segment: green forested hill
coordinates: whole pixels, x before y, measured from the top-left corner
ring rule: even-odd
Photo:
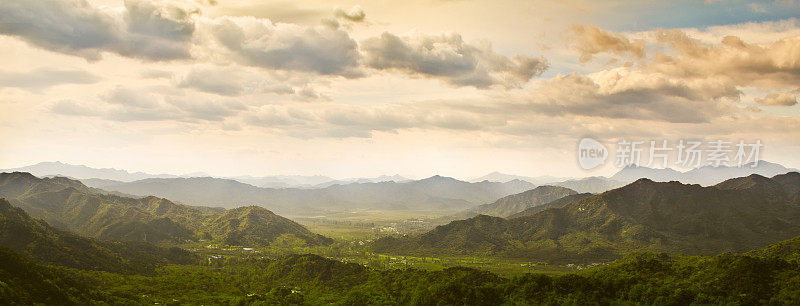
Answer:
[[[210,217],[202,229],[218,240],[230,245],[268,245],[282,238],[282,243],[306,245],[326,245],[332,243],[332,239],[313,233],[298,223],[277,215],[266,209],[256,206],[247,206],[228,210]]]
[[[225,211],[198,208],[151,196],[135,198],[106,194],[85,186],[77,181],[61,177],[40,179],[27,173],[0,173],[0,196],[8,197],[12,204],[23,209],[31,215],[44,220],[55,227],[89,237],[112,241],[135,241],[156,243],[163,242],[176,243],[203,238],[213,239],[220,243],[254,246],[268,245],[280,237],[283,241],[287,239],[294,243],[309,245],[329,244],[331,240],[312,233],[302,226],[288,219],[278,216],[267,210],[259,207],[246,207]]]
[[[796,195],[791,183],[781,184],[782,176],[775,180],[755,175],[733,179],[711,187],[681,184],[677,182],[659,183],[643,179],[626,186],[574,202],[561,208],[549,209],[531,215],[507,220],[481,216],[440,226],[428,233],[402,238],[383,238],[371,244],[377,252],[420,254],[479,254],[523,258],[534,258],[559,262],[586,261],[609,261],[629,252],[646,250],[691,254],[715,254],[728,251],[741,252],[765,246],[770,243],[790,238],[800,234],[800,208],[794,200]]]
[[[22,208],[34,216],[41,218],[58,227],[75,232],[81,235],[107,240],[142,241],[157,242],[168,240],[177,242],[194,238],[193,234],[187,227],[192,225],[191,220],[196,220],[202,215],[187,208],[179,213],[167,211],[159,211],[158,203],[147,198],[141,199],[133,199],[82,192],[74,187],[68,187],[57,191],[48,191],[31,194],[14,199],[13,204]],[[182,223],[173,222],[169,217],[175,218]],[[181,207],[177,204],[169,203],[170,206]]]
[[[578,194],[573,194],[539,205],[530,207],[520,212],[511,215],[506,218],[515,218],[525,216],[532,215],[540,211],[551,208],[559,208],[576,201],[592,196],[594,194],[588,193],[576,193]]]
[[[177,248],[168,249],[156,247],[146,243],[126,242],[105,242],[83,237],[51,227],[44,221],[30,217],[21,209],[11,206],[9,202],[4,199],[0,198],[0,245],[27,256],[39,262],[43,263],[90,270],[99,270],[126,273],[144,273],[152,271],[155,267],[171,263],[192,263],[198,260],[195,255]]]
[[[189,207],[153,197],[131,198],[103,194],[76,181],[61,177],[39,179],[27,173],[1,173],[0,178],[0,195],[9,199],[14,205],[22,208],[32,216],[43,219],[53,226],[85,236],[109,240],[140,241],[158,242],[165,240],[178,241],[191,239],[193,234],[187,227],[193,225],[191,221],[198,222],[202,214]]]
[[[800,236],[773,244],[765,248],[751,251],[747,253],[748,255],[771,258],[778,258],[791,261],[800,262]]]
[[[567,196],[578,193],[568,188],[553,186],[539,186],[533,189],[501,198],[492,203],[481,205],[468,211],[468,218],[480,214],[501,217],[507,217],[513,214],[518,213],[532,207],[536,207]]]

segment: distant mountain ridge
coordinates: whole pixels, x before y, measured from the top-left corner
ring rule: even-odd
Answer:
[[[456,212],[481,204],[492,202],[501,197],[534,188],[533,184],[517,180],[504,183],[490,182],[470,183],[442,176],[434,176],[425,179],[400,183],[388,181],[373,183],[352,183],[316,189],[286,188],[262,188],[228,179],[206,178],[156,178],[104,186],[103,189],[141,196],[152,195],[194,205],[217,206],[232,208],[241,206],[258,205],[284,215],[317,214],[322,211],[339,211],[347,209],[368,209],[422,211],[445,211]]]
[[[209,175],[201,172],[178,175],[172,174],[153,174],[141,172],[130,172],[125,170],[110,168],[95,168],[82,165],[73,165],[57,161],[55,162],[42,162],[32,165],[22,167],[6,169],[0,169],[0,172],[27,172],[39,177],[46,177],[57,176],[73,178],[83,181],[86,185],[98,188],[124,182],[130,182],[152,178],[179,178],[208,177]],[[366,178],[335,179],[327,176],[317,175],[272,175],[259,177],[249,176],[222,177],[224,179],[231,179],[258,187],[269,188],[323,188],[338,184],[361,183],[375,183],[387,181],[402,182],[410,180],[399,175],[384,175],[376,177]]]
[[[523,211],[529,208],[539,206],[570,195],[577,194],[577,192],[567,188],[556,186],[539,186],[533,189],[501,198],[492,203],[484,204],[469,210],[462,215],[468,217],[472,217],[480,214],[499,217],[506,217]]]
[[[506,182],[514,180],[526,181],[537,185],[555,182],[559,181],[568,180],[569,178],[550,176],[539,176],[535,177],[515,175],[508,174],[497,172],[493,172],[488,174],[481,177],[475,178],[468,181],[473,182],[480,182],[484,181],[497,182]]]
[[[118,181],[128,182],[142,179],[158,177],[163,178],[171,178],[178,177],[177,175],[163,174],[150,174],[142,172],[129,172],[125,170],[110,168],[94,168],[82,165],[72,165],[57,161],[55,162],[41,162],[33,165],[16,168],[0,170],[0,172],[27,172],[39,177],[52,176],[58,176],[76,178],[93,178]]]
[[[768,177],[799,170],[785,167],[781,165],[761,160],[753,168],[754,163],[748,163],[741,167],[733,166],[722,166],[718,167],[704,166],[683,172],[669,168],[663,169],[638,166],[629,166],[621,169],[610,177],[597,176],[573,179],[567,179],[551,177],[547,180],[548,176],[536,177],[529,177],[503,174],[498,172],[494,172],[472,181],[483,180],[502,182],[513,178],[533,183],[537,185],[548,185],[566,187],[581,193],[598,193],[621,187],[641,178],[646,178],[659,182],[677,181],[687,184],[699,184],[705,186],[709,186],[717,184],[728,179],[756,174]]]
[[[174,203],[168,200],[151,196],[139,198],[133,198],[104,194],[77,181],[61,177],[39,179],[29,173],[13,172],[15,173],[0,173],[0,196],[10,199],[11,203],[59,228],[102,240],[159,242],[166,241],[176,243],[188,240],[207,239],[224,243],[241,242],[268,245],[281,236],[285,236],[298,239],[310,245],[322,245],[331,243],[330,239],[312,233],[300,225],[260,207],[248,208],[249,214],[237,215],[232,211],[195,207]],[[229,239],[239,230],[237,226],[225,227],[234,224],[248,224],[248,240]],[[257,217],[254,223],[253,216]]]
[[[727,251],[742,252],[800,235],[800,201],[798,197],[800,174],[795,171],[770,178],[756,175],[732,179],[711,187],[684,184],[677,182],[657,182],[647,179],[640,179],[626,186],[578,200],[559,208],[546,209],[530,215],[511,219],[505,219],[483,215],[465,220],[455,221],[423,234],[402,238],[382,238],[371,244],[376,252],[423,254],[493,255],[514,258],[533,258],[559,262],[592,261],[609,261],[631,251],[655,251],[694,254],[714,254]]]
[[[609,179],[626,183],[632,182],[641,178],[647,178],[659,182],[677,181],[687,184],[699,184],[705,186],[711,186],[732,178],[742,177],[755,174],[767,177],[783,174],[790,172],[796,172],[799,170],[787,168],[779,164],[768,162],[763,160],[756,163],[750,163],[742,165],[742,167],[732,166],[722,166],[718,167],[706,166],[695,168],[685,172],[681,172],[671,169],[660,169],[632,166],[626,167],[622,169]]]
[[[467,181],[472,183],[489,182],[505,183],[516,180],[527,182],[536,185],[548,185],[566,187],[581,193],[585,192],[598,193],[617,188],[641,178],[646,178],[662,182],[674,180],[689,184],[714,185],[727,179],[754,174],[770,177],[776,175],[798,170],[761,160],[755,169],[748,164],[742,167],[728,166],[715,167],[705,166],[682,172],[671,169],[661,169],[642,167],[625,167],[610,177],[567,178],[552,176],[524,176],[494,172]],[[40,177],[51,176],[63,176],[80,180],[90,187],[100,188],[152,178],[192,178],[209,177],[203,173],[193,173],[180,175],[168,174],[152,174],[108,168],[94,168],[81,165],[74,165],[58,162],[42,162],[34,165],[10,169],[0,170],[0,172],[28,172]],[[382,175],[377,177],[337,179],[321,175],[272,175],[263,177],[248,176],[222,177],[258,187],[280,189],[286,188],[303,189],[320,189],[338,185],[361,183],[377,183],[386,182],[405,183],[413,180],[397,175]]]
[[[569,188],[581,193],[599,193],[624,186],[627,183],[625,183],[604,177],[595,176],[580,179],[576,179],[553,183],[551,185]]]

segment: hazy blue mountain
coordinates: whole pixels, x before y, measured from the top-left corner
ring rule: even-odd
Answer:
[[[276,175],[274,176],[265,176],[261,177],[247,176],[238,176],[229,178],[248,184],[259,187],[268,188],[312,188],[317,185],[329,182],[336,181],[334,178],[318,175],[312,176],[290,175]]]
[[[471,181],[480,181],[484,180],[502,182],[517,179],[529,182],[538,185],[551,185],[569,188],[581,193],[599,193],[621,187],[641,178],[646,178],[658,182],[678,181],[687,184],[699,184],[705,186],[709,186],[717,184],[728,179],[756,174],[768,177],[799,170],[785,167],[779,164],[759,160],[756,167],[752,167],[754,163],[746,164],[741,167],[729,166],[723,166],[717,167],[705,166],[682,172],[670,168],[664,169],[631,166],[623,168],[610,177],[595,176],[577,179],[566,179],[547,176],[531,177],[517,176],[494,172]]]
[[[354,183],[370,183],[391,182],[402,183],[411,181],[411,180],[402,176],[398,175],[383,175],[378,177],[366,178],[353,178],[341,180],[334,180],[314,185],[310,188],[324,188],[329,187],[335,185],[342,185]]]
[[[571,189],[581,193],[599,193],[624,186],[626,183],[599,176],[590,177],[559,182],[549,183],[549,185],[559,186]]]
[[[568,178],[559,177],[551,176],[538,176],[534,177],[506,174],[498,172],[493,172],[486,175],[476,178],[469,180],[471,182],[479,182],[483,181],[498,182],[506,182],[514,180],[519,180],[529,182],[533,184],[538,185],[554,182],[567,180]]]
[[[140,196],[153,195],[193,205],[220,206],[230,208],[253,205],[261,206],[284,215],[298,215],[317,214],[322,211],[341,211],[349,209],[364,209],[449,212],[460,211],[470,207],[494,201],[501,197],[533,188],[532,184],[517,180],[504,183],[488,182],[470,183],[440,176],[435,176],[422,180],[402,182],[352,183],[316,189],[288,188],[261,188],[233,180],[213,178],[186,178],[148,179],[103,187],[107,189]]]
[[[117,185],[125,182],[122,181],[106,179],[93,178],[89,178],[87,179],[77,179],[85,185],[89,187],[92,187],[101,189],[106,186]]]
[[[93,168],[82,165],[74,165],[63,163],[57,161],[55,162],[41,162],[34,165],[10,169],[0,170],[0,172],[27,172],[39,177],[52,176],[60,176],[81,179],[86,179],[93,178],[128,182],[147,178],[158,177],[177,177],[176,175],[162,174],[151,174],[140,172],[129,172],[124,170],[109,168]]]
[[[787,168],[779,164],[763,161],[756,163],[752,163],[746,164],[741,167],[731,166],[722,166],[718,167],[706,166],[693,169],[685,172],[681,172],[671,169],[658,169],[643,167],[630,166],[622,169],[609,179],[626,183],[632,182],[641,178],[647,178],[659,182],[678,181],[687,184],[699,184],[705,186],[711,186],[732,178],[747,176],[753,174],[769,177],[799,170]]]
[[[612,176],[610,178],[611,180],[625,183],[629,183],[637,180],[641,178],[646,178],[657,182],[680,181],[682,173],[676,170],[668,168],[662,169],[634,166],[627,166],[622,169]]]
[[[16,168],[0,170],[0,172],[27,172],[39,177],[50,177],[54,176],[74,178],[80,180],[88,186],[99,188],[124,182],[129,182],[151,178],[181,178],[210,177],[207,173],[201,172],[189,173],[180,175],[166,174],[152,174],[141,172],[130,172],[125,170],[109,168],[94,168],[82,165],[73,165],[56,161],[57,162],[43,162],[28,166]],[[361,183],[375,183],[387,181],[400,182],[405,182],[410,180],[399,175],[341,179],[335,179],[327,176],[317,175],[306,176],[302,175],[274,175],[270,176],[243,176],[227,177],[223,179],[231,179],[258,187],[269,188],[323,188],[338,184]]]
[[[394,182],[405,182],[410,180],[399,175],[395,175],[391,176],[385,175],[369,178],[358,178],[336,179],[326,176],[316,175],[312,176],[292,175],[277,175],[275,176],[265,176],[261,177],[245,176],[239,176],[227,178],[258,187],[267,188],[293,188],[312,189],[323,188],[338,184],[363,183],[375,183],[391,181]]]
[[[679,181],[689,184],[699,184],[705,186],[714,185],[731,178],[740,177],[756,174],[767,177],[771,177],[782,174],[799,170],[787,168],[779,164],[765,161],[759,161],[755,167],[753,163],[747,164],[740,167],[716,167],[706,166],[690,170],[682,174]]]

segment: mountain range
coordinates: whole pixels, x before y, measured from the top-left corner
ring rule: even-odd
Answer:
[[[677,182],[657,182],[647,179],[641,179],[623,187],[580,199],[560,207],[546,209],[530,215],[509,219],[480,215],[470,219],[451,222],[423,234],[399,238],[393,237],[382,238],[372,243],[373,251],[413,254],[490,255],[515,258],[545,258],[553,262],[608,261],[634,250],[643,250],[692,254],[714,254],[727,251],[741,252],[800,235],[800,173],[791,172],[768,178],[756,174],[728,180],[713,186],[688,185]]]
[[[798,170],[785,167],[779,164],[763,161],[746,164],[741,167],[733,166],[721,166],[717,167],[707,166],[696,168],[683,172],[668,168],[651,168],[640,166],[629,166],[621,169],[610,177],[597,176],[574,179],[566,179],[553,177],[549,180],[545,177],[529,177],[509,175],[496,172],[491,173],[479,179],[485,179],[491,181],[503,182],[512,177],[521,180],[533,183],[537,185],[548,185],[566,187],[581,193],[598,193],[621,187],[638,179],[645,178],[658,182],[678,181],[687,184],[699,184],[705,186],[709,186],[717,184],[728,179],[747,176],[753,174],[769,177]]]
[[[609,178],[612,180],[625,183],[629,183],[641,178],[647,178],[659,182],[677,181],[687,184],[699,184],[705,186],[711,186],[732,178],[742,177],[754,174],[769,177],[790,172],[796,172],[799,170],[787,168],[779,164],[768,162],[763,160],[756,163],[750,163],[742,165],[742,167],[730,166],[722,166],[718,167],[706,166],[695,168],[685,172],[681,172],[668,168],[660,169],[633,166],[625,167]]]
[[[506,174],[498,172],[493,172],[486,175],[476,178],[469,180],[471,182],[480,182],[484,181],[497,182],[506,182],[516,180],[526,181],[538,185],[566,180],[570,179],[568,178],[551,176],[539,176],[535,177],[525,176]]]
[[[208,174],[200,172],[180,175],[168,174],[152,174],[141,172],[130,172],[125,170],[109,168],[94,168],[83,165],[74,165],[55,161],[57,162],[42,162],[32,165],[22,167],[0,170],[0,172],[27,172],[39,177],[62,176],[81,180],[88,185],[95,187],[102,188],[102,186],[118,184],[124,182],[131,182],[151,178],[177,178],[208,177]],[[224,177],[255,186],[267,188],[322,188],[338,184],[361,183],[375,183],[387,181],[405,182],[410,180],[399,175],[364,178],[335,179],[327,176],[317,175],[306,176],[300,175],[273,175],[260,177],[246,176]]]
[[[89,179],[89,178],[128,182],[142,179],[158,177],[163,178],[172,178],[180,176],[168,174],[150,174],[142,172],[129,172],[125,170],[110,168],[94,168],[83,165],[73,165],[57,161],[55,162],[42,162],[32,165],[16,168],[6,169],[0,170],[0,172],[27,172],[39,177],[58,176],[82,179]]]
[[[426,179],[399,183],[391,181],[372,183],[353,183],[314,189],[290,188],[262,188],[232,180],[208,177],[198,178],[155,178],[103,186],[103,189],[140,196],[152,195],[194,205],[233,207],[256,205],[264,207],[284,215],[317,215],[324,212],[363,209],[394,211],[440,212],[454,212],[464,210],[480,204],[492,202],[501,197],[531,189],[536,186],[527,182],[516,180],[503,183],[485,181],[477,183],[470,183],[442,176],[434,176]]]
[[[597,193],[617,188],[641,178],[648,178],[658,182],[677,181],[688,184],[699,184],[705,186],[714,185],[727,179],[755,174],[769,177],[797,170],[763,160],[756,163],[745,164],[741,167],[731,166],[722,166],[718,167],[704,166],[683,172],[668,168],[662,169],[634,166],[625,167],[610,177],[599,176],[580,178],[571,178],[552,176],[530,176],[514,175],[494,172],[467,181],[477,183],[485,181],[504,183],[516,180],[527,182],[536,185],[548,185],[566,187],[582,193],[586,192]],[[190,178],[209,177],[204,173],[193,173],[180,175],[168,174],[153,174],[108,168],[94,168],[82,165],[73,165],[60,162],[42,162],[37,164],[11,169],[0,170],[0,172],[28,172],[40,177],[61,176],[80,180],[88,186],[99,188],[152,178]],[[268,176],[237,176],[220,178],[233,180],[262,188],[275,188],[318,189],[338,185],[390,182],[403,183],[413,181],[400,175],[384,175],[376,177],[337,179],[321,175],[272,175]]]
[[[163,242],[178,243],[191,240],[205,239],[227,244],[268,245],[281,239],[293,239],[309,245],[320,245],[329,244],[331,240],[313,233],[293,221],[279,216],[261,207],[246,207],[229,210],[194,207],[151,196],[135,198],[100,193],[78,181],[62,177],[38,178],[29,173],[15,172],[11,173],[0,173],[0,196],[9,200],[13,205],[21,208],[34,217],[42,219],[55,227],[89,237],[112,241],[139,241],[156,243]]]
[[[550,185],[563,187],[571,189],[581,193],[599,193],[624,186],[627,183],[600,176],[593,176],[580,179],[573,179],[559,182],[549,183]]]

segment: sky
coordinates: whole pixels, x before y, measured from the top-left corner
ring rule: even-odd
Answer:
[[[462,178],[477,177],[493,171],[530,176],[579,177],[610,174],[616,171],[612,157],[605,165],[586,171],[577,162],[577,144],[582,138],[594,138],[613,152],[621,141],[666,141],[673,147],[682,140],[763,143],[759,158],[800,169],[800,18],[800,1],[514,1],[510,0],[308,1],[255,1],[33,0],[0,2],[0,156],[0,168],[14,168],[47,160],[154,173],[207,173],[218,176],[294,174],[360,178],[394,173],[417,179],[437,174]]]

